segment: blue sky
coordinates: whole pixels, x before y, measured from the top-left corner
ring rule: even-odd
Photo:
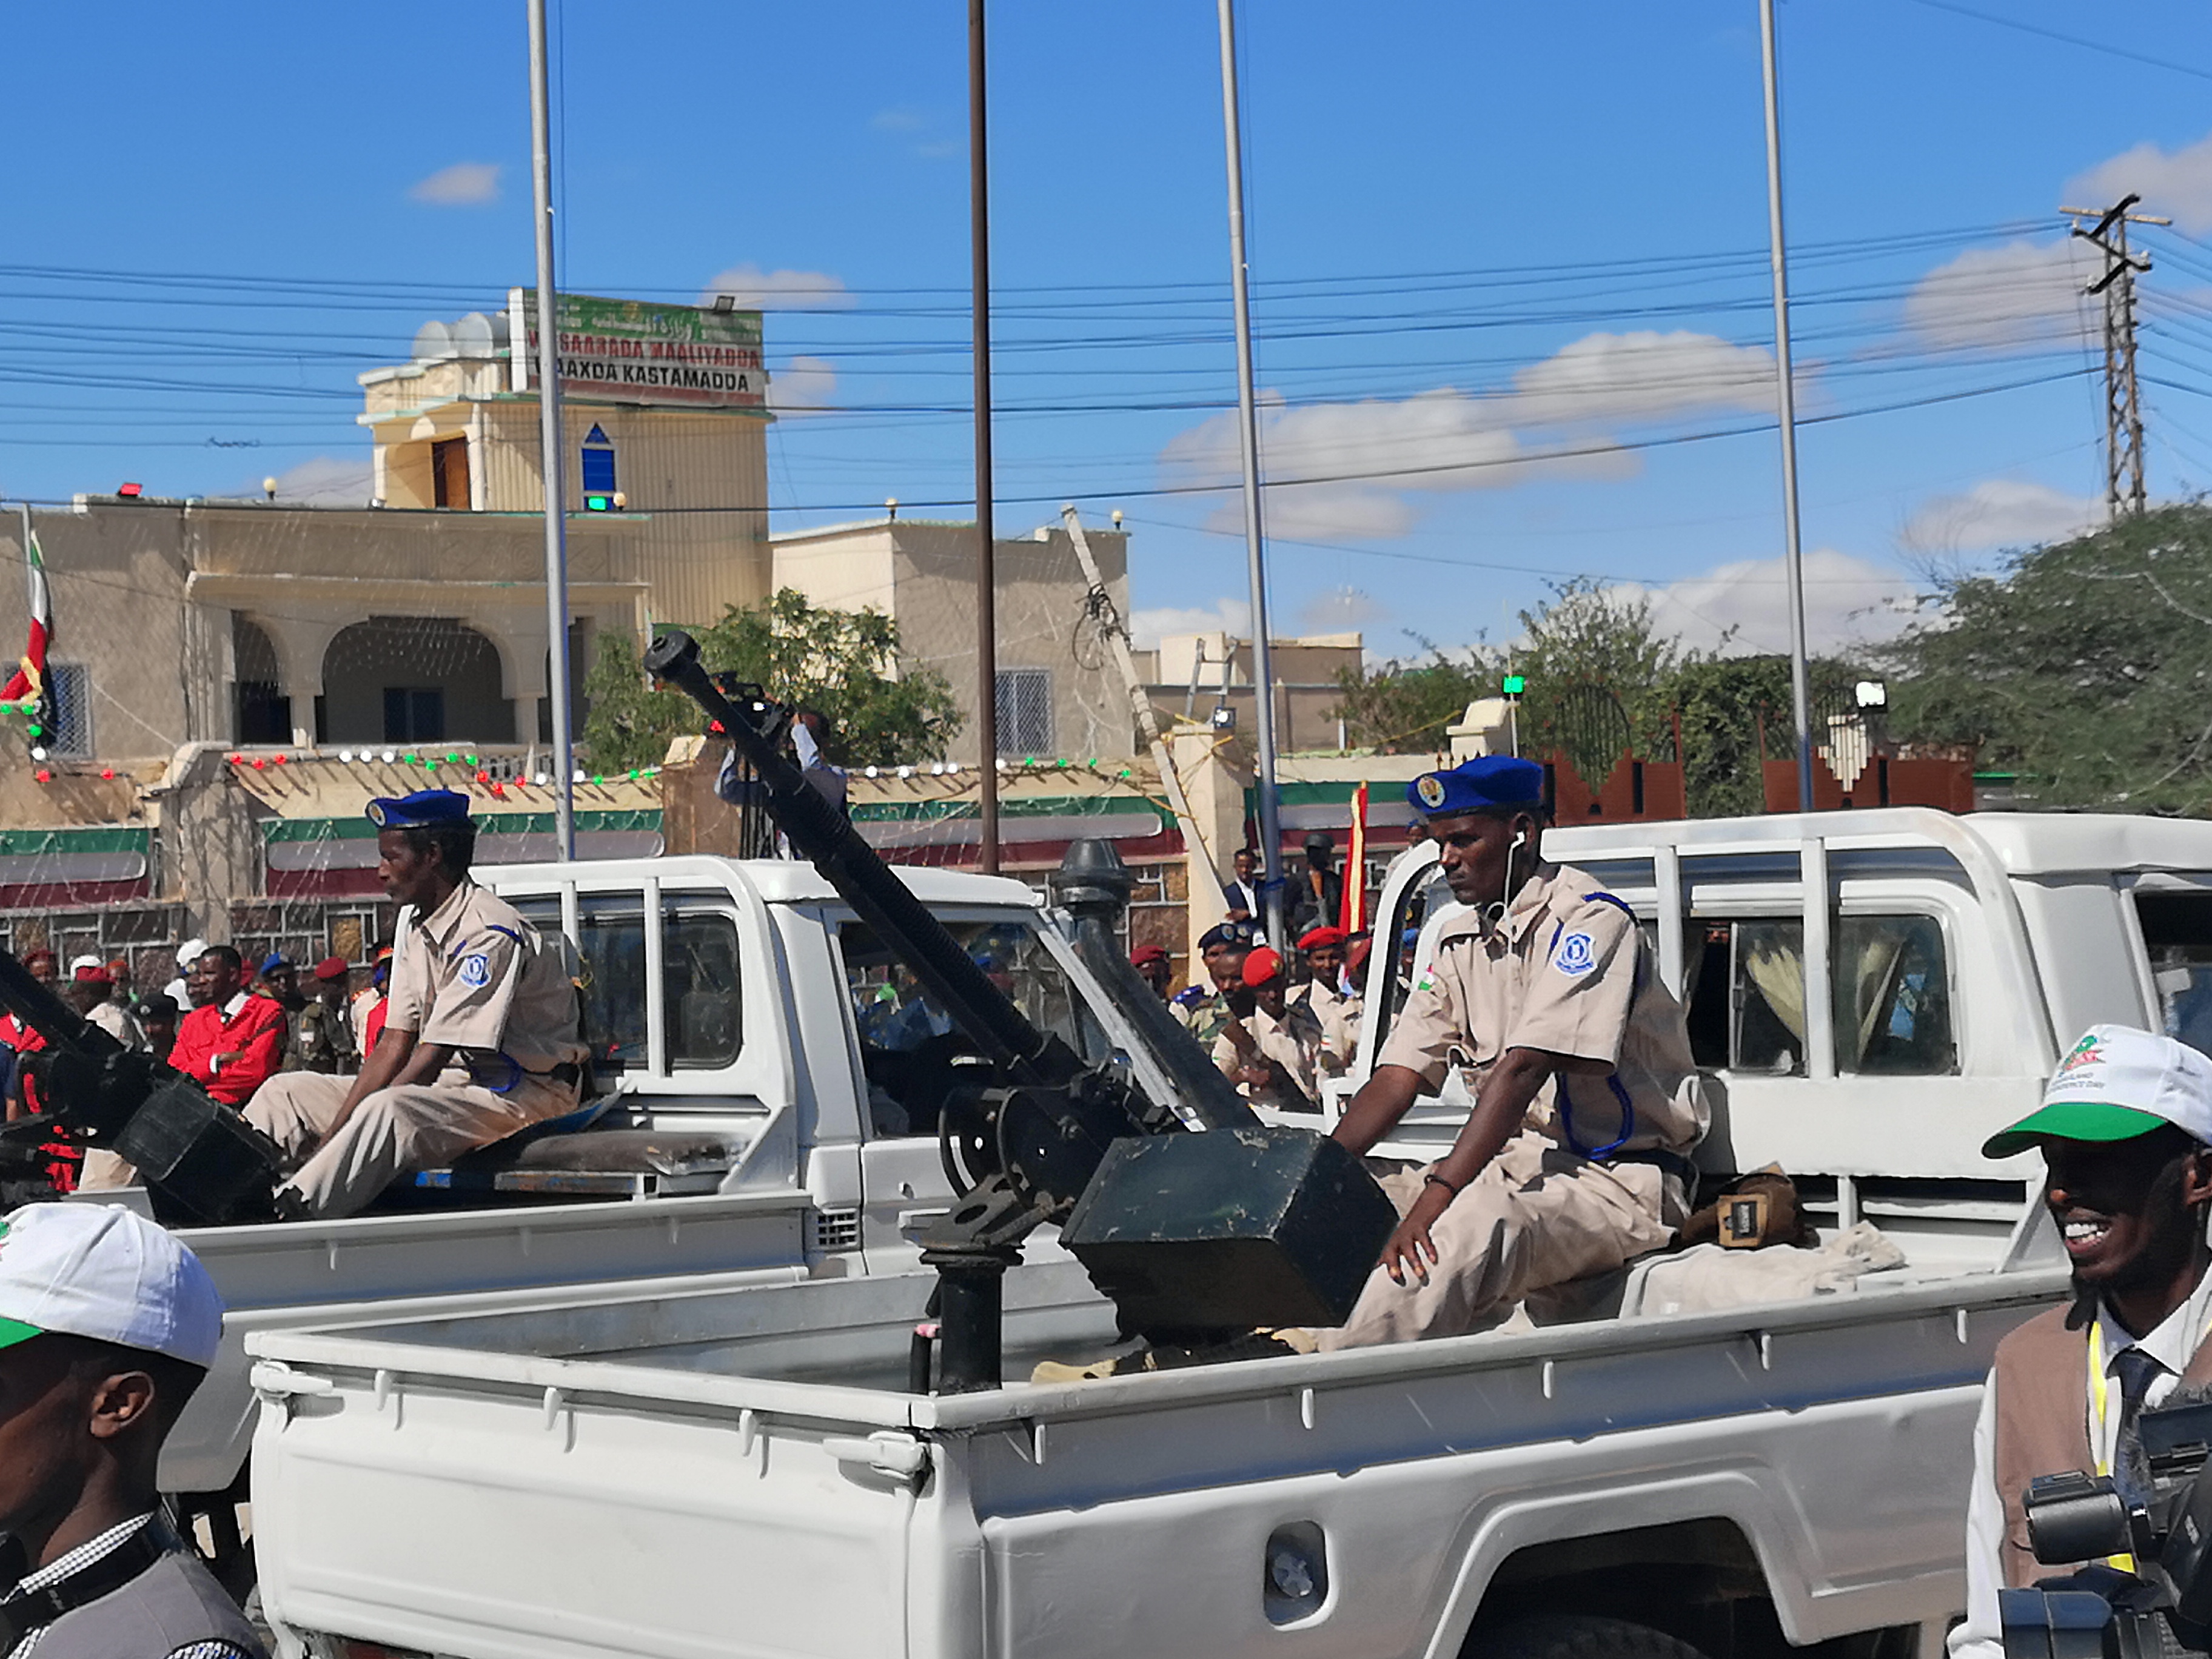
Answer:
[[[1540,7],[1257,0],[1241,13],[1255,279],[1271,477],[1332,481],[1270,490],[1277,631],[1364,628],[1374,653],[1512,635],[1515,612],[1576,574],[1641,586],[1692,642],[1780,645],[1779,495],[1771,410],[1755,0]],[[0,492],[46,501],[134,478],[158,495],[234,492],[272,472],[302,495],[363,465],[355,374],[403,357],[418,322],[492,304],[531,271],[523,14],[514,4],[40,8],[14,20],[15,171],[0,298]],[[2101,495],[2100,416],[2057,209],[2071,191],[2138,189],[2178,226],[2142,234],[2157,264],[2143,284],[2152,489],[2166,496],[2212,484],[2212,19],[2178,0],[1788,0],[1782,9],[1785,143],[1800,347],[1805,538],[1816,637],[1879,634],[1925,572],[2082,523]],[[969,494],[964,9],[959,1],[588,7],[557,1],[565,288],[688,300],[714,286],[766,295],[769,358],[791,412],[771,434],[771,498],[779,527],[855,517],[882,501],[962,503]],[[1128,515],[1135,605],[1151,629],[1243,617],[1220,128],[1213,8],[1201,0],[1083,8],[1000,1],[991,14],[1000,528],[1044,522],[1064,498]],[[2141,64],[2031,32],[2040,28],[2161,60]]]

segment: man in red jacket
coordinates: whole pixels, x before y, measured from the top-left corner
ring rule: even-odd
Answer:
[[[188,981],[195,1006],[181,1023],[169,1064],[200,1082],[216,1100],[241,1108],[264,1081],[277,1071],[284,1051],[287,1022],[282,1005],[252,994],[242,988],[242,959],[235,948],[221,945],[210,947],[192,965]]]

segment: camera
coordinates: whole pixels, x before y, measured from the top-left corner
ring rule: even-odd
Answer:
[[[2114,1476],[2074,1471],[2037,1477],[2028,1486],[2024,1506],[2030,1545],[2038,1561],[2051,1565],[2086,1563],[2070,1574],[1999,1592],[2006,1659],[2156,1659],[2176,1653],[2205,1653],[2212,1644],[2212,1400],[2194,1399],[2142,1413]],[[2114,1556],[2130,1560],[2130,1568],[2111,1564]]]

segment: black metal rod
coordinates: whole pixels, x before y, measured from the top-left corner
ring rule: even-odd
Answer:
[[[736,707],[715,686],[700,663],[695,641],[673,629],[657,637],[644,659],[648,672],[696,700],[752,763],[779,828],[870,927],[906,962],[925,989],[988,1060],[1018,1083],[1063,1084],[1081,1067],[1072,1049],[1038,1031],[851,826],[844,813],[825,799],[762,733],[750,714]]]

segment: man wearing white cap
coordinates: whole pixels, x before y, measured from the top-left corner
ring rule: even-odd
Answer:
[[[2170,1039],[2124,1026],[2096,1025],[2062,1060],[2038,1110],[1987,1141],[1984,1154],[1998,1158],[2039,1148],[2047,1166],[2044,1200],[2071,1263],[2074,1297],[2017,1328],[1998,1345],[1975,1435],[1976,1472],[1967,1515],[1967,1617],[1948,1637],[1952,1659],[2002,1659],[1999,1591],[2069,1571],[2069,1565],[2039,1563],[2027,1548],[2021,1495],[2033,1476],[2075,1471],[2110,1474],[2141,1410],[2159,1405],[2183,1383],[2212,1382],[2212,1347],[2203,1344],[2212,1316],[2212,1246],[2207,1243],[2208,1206],[2212,1206],[2212,1058]]]
[[[168,1525],[160,1509],[155,1475],[162,1442],[217,1354],[223,1305],[203,1266],[167,1231],[120,1206],[43,1203],[18,1209],[0,1223],[0,1656],[16,1659],[265,1659],[265,1651],[236,1606]]]

